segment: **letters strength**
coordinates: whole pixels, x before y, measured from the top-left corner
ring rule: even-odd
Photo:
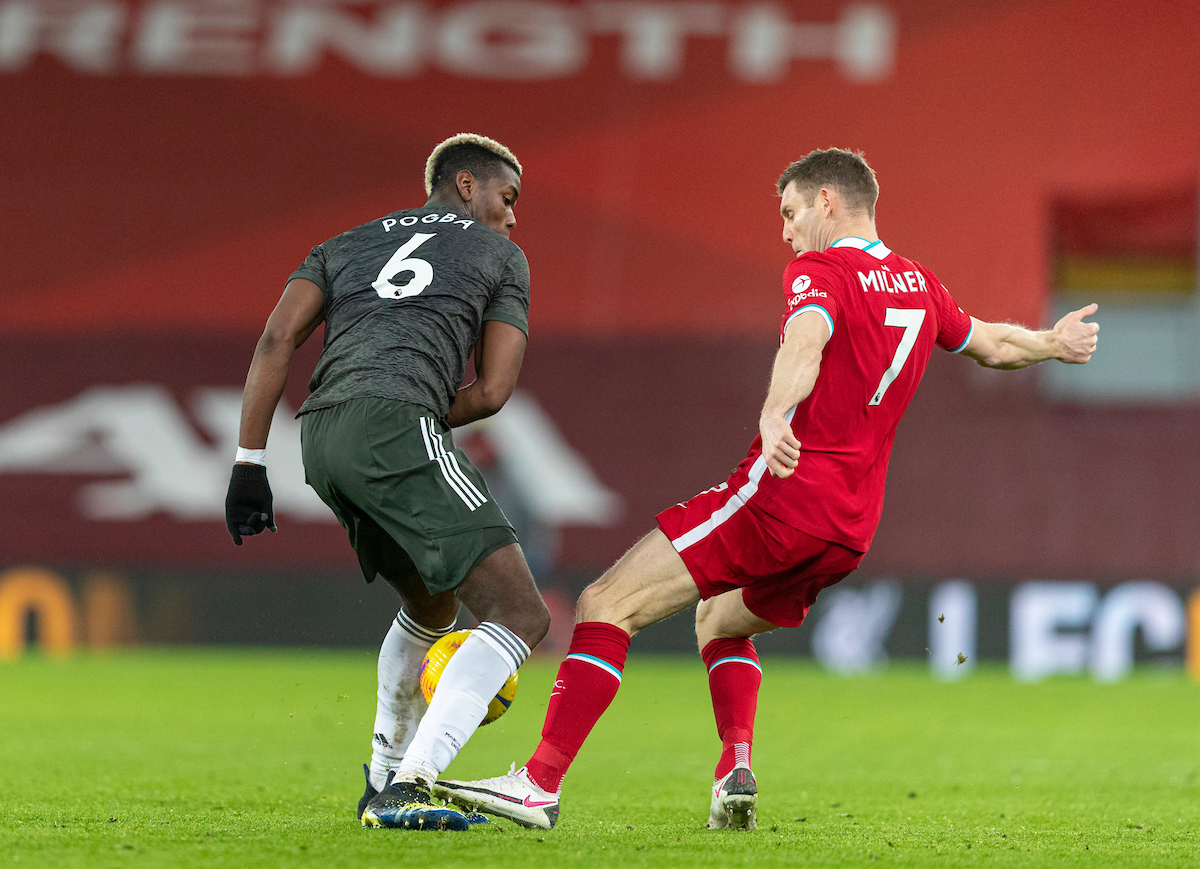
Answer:
[[[689,44],[698,38],[725,40],[728,74],[745,82],[773,82],[786,77],[794,61],[831,61],[844,77],[857,81],[879,81],[892,75],[898,26],[891,5],[880,2],[844,2],[832,21],[793,21],[787,5],[768,2],[596,2],[574,3],[527,0],[452,3],[436,10],[417,2],[366,2],[353,8],[342,2],[235,0],[156,0],[143,4],[122,0],[0,0],[0,74],[25,70],[38,54],[52,55],[75,72],[88,75],[299,76],[314,73],[332,55],[370,76],[411,79],[435,70],[459,76],[497,80],[545,80],[574,77],[591,63],[596,38],[618,39],[620,72],[632,80],[674,80],[684,75]]]

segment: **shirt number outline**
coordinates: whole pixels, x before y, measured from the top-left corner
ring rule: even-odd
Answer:
[[[874,394],[867,406],[878,406],[891,384],[895,381],[915,346],[921,326],[926,314],[926,308],[887,308],[885,312],[884,325],[892,327],[902,327],[904,331],[890,366],[883,374]]]

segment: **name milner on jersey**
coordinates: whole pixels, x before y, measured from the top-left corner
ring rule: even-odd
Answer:
[[[928,292],[925,278],[920,271],[906,271],[899,273],[892,272],[888,270],[873,270],[865,273],[861,271],[857,273],[864,292],[872,290],[879,292],[901,293],[918,292]]]

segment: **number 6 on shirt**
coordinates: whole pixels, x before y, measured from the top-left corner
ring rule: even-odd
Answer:
[[[435,233],[416,233],[396,251],[383,267],[372,286],[380,297],[386,299],[410,297],[421,293],[432,282],[434,275],[433,268],[427,261],[409,257],[419,246],[435,236]],[[413,274],[406,286],[398,287],[390,281],[406,270]]]
[[[880,404],[884,395],[889,387],[896,379],[914,347],[926,313],[925,308],[888,308],[885,313],[884,326],[902,327],[904,331],[891,364],[884,373],[874,394],[867,406],[876,406]]]

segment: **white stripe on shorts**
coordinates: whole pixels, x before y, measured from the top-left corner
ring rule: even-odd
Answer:
[[[677,538],[671,540],[672,545],[679,553],[700,541],[735,514],[756,492],[761,478],[766,468],[765,458],[760,454],[751,468],[748,482],[740,488],[732,492],[728,501],[718,509],[704,522]]]
[[[435,425],[431,419],[429,426],[431,435],[437,447],[449,464],[451,473],[455,474],[469,494],[478,500],[480,506],[487,500],[462,470],[455,455],[444,448],[442,436],[436,429]]]
[[[702,540],[737,512],[757,491],[761,479],[766,469],[766,462],[764,456],[760,454],[750,469],[748,482],[740,488],[733,491],[728,501],[713,513],[706,521],[671,541],[676,551],[680,552]],[[786,420],[790,425],[796,409],[794,405],[785,415]]]
[[[437,463],[446,482],[464,502],[472,512],[484,502],[481,498],[477,503],[463,487],[457,478],[450,469],[439,441],[435,444],[431,430],[433,426],[432,421],[422,417],[420,421],[423,438],[429,459]]]

